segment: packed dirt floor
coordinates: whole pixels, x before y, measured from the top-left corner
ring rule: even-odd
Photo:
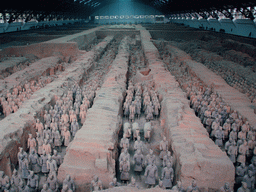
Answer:
[[[190,28],[174,24],[101,26],[76,24],[71,26],[65,26],[48,29],[40,29],[1,35],[0,40],[0,169],[0,191],[74,191],[78,192],[104,190],[109,191],[235,191],[248,189],[254,192],[256,172],[256,41],[252,39]]]

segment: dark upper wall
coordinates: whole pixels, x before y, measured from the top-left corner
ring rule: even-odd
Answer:
[[[101,8],[93,13],[92,16],[111,16],[119,15],[117,16],[125,15],[131,16],[129,15],[161,15],[162,13],[154,8],[144,4],[132,1],[120,1],[118,2],[109,4]]]

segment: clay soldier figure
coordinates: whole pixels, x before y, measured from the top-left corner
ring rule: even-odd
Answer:
[[[233,191],[230,187],[230,185],[227,181],[224,186],[220,188],[220,192],[233,192]]]
[[[74,191],[70,189],[69,190],[68,185],[63,185],[63,187],[61,191],[62,192],[72,192]]]
[[[50,155],[52,151],[51,146],[48,142],[46,138],[44,141],[43,148],[44,152],[45,151],[47,155]]]
[[[150,148],[149,153],[146,157],[145,165],[147,165],[154,164],[156,160],[156,158],[154,154],[153,155],[153,150],[151,149]]]
[[[53,150],[53,154],[52,159],[54,159],[55,160],[58,167],[62,164],[62,158],[59,154],[58,156],[57,150]]]
[[[14,168],[13,173],[11,180],[11,184],[14,188],[17,192],[18,190],[18,188],[19,184],[22,180],[20,175],[19,175],[17,170],[15,169]]]
[[[59,149],[59,151],[62,145],[62,138],[58,130],[54,131],[56,132],[53,132],[54,146],[55,147]]]
[[[127,182],[129,181],[129,177],[130,165],[129,161],[125,158],[120,164],[120,173],[121,171],[120,180],[123,182]]]
[[[32,192],[36,192],[38,188],[39,184],[39,179],[37,175],[35,175],[33,171],[30,171],[30,175],[28,177],[27,185],[30,189],[31,192],[34,191]]]
[[[26,159],[27,158],[27,154],[23,149],[22,147],[19,148],[20,152],[19,150],[17,157],[18,155],[19,167],[22,166],[20,164],[22,155],[23,157],[24,155]]]
[[[98,177],[96,174],[91,182],[91,191],[98,191],[103,189],[102,183],[101,179],[100,181]]]
[[[219,126],[215,133],[215,139],[216,137],[215,144],[218,145],[220,147],[224,146],[223,145],[224,135],[224,131],[223,133],[222,128],[223,127]]]
[[[236,143],[234,140],[231,146],[230,146],[227,153],[230,159],[233,163],[236,163],[237,149]]]
[[[64,145],[67,146],[68,146],[71,140],[71,135],[69,131],[69,129],[68,131],[66,127],[65,126],[63,134],[64,140]]]
[[[67,112],[63,114],[61,118],[64,122],[66,125],[69,121],[69,114],[68,116]]]
[[[130,139],[126,138],[126,134],[123,134],[123,137],[120,142],[120,147],[124,149],[125,148],[129,149],[129,140]]]
[[[134,177],[131,177],[131,183],[126,186],[130,187],[134,187],[139,188],[137,184],[136,185],[136,181]]]
[[[154,108],[153,110],[154,106],[153,108],[151,101],[150,103],[147,107],[146,112],[147,116],[146,114],[146,121],[148,121],[153,120],[153,116]]]
[[[48,126],[50,126],[51,116],[47,111],[48,110],[45,110],[44,119],[44,123]]]
[[[189,192],[199,192],[199,187],[198,187],[196,182],[193,178],[192,183],[192,185],[188,187],[186,191]]]
[[[249,155],[249,148],[246,141],[245,140],[243,144],[239,146],[239,151],[238,149],[239,154],[237,160],[237,162],[244,163],[246,162],[246,156]]]
[[[123,108],[124,112],[124,116],[127,117],[128,117],[129,113],[129,102],[125,102]]]
[[[48,156],[47,156],[45,151],[43,151],[43,153],[40,158],[40,164],[42,169],[42,173],[47,174],[48,173],[47,164]]]
[[[160,151],[160,157],[159,155],[160,159],[163,159],[163,156],[167,154],[168,146],[168,140],[167,142],[165,135],[163,138],[163,141],[160,142],[160,149],[161,153]]]
[[[141,155],[141,151],[142,150],[138,149],[133,158],[134,166],[134,171],[138,173],[139,176],[141,172],[142,172],[144,164],[144,157],[142,153]]]
[[[152,164],[149,164],[146,168],[144,176],[146,177],[145,183],[149,186],[147,187],[153,186],[155,185],[158,174],[158,170],[156,165],[154,163],[150,163]]]
[[[48,188],[48,184],[44,184],[43,187],[44,188],[40,191],[43,192],[52,192],[52,190]]]
[[[250,189],[247,188],[247,183],[246,182],[242,182],[242,186],[239,188],[238,188],[237,192],[250,192]]]
[[[40,156],[43,152],[43,144],[44,140],[43,142],[43,136],[41,135],[37,132],[36,131],[37,137],[36,138],[38,149],[38,153]]]
[[[248,173],[244,176],[243,181],[244,182],[246,182],[247,186],[248,189],[252,191],[254,190],[255,178],[255,176],[253,176],[253,172],[250,170],[248,170]]]
[[[167,188],[171,189],[172,188],[172,184],[174,175],[174,172],[171,166],[171,164],[169,161],[167,164],[167,167],[163,168],[162,175],[162,179],[164,187]]]
[[[231,130],[231,126],[230,121],[231,120],[227,119],[223,126],[224,136],[225,134],[225,139],[227,139],[230,131]]]
[[[79,129],[79,126],[76,119],[73,119],[73,122],[71,124],[71,132],[73,137],[74,137],[76,133]]]
[[[235,141],[237,141],[237,132],[233,130],[232,130],[229,135],[229,139],[230,138]]]
[[[81,124],[83,124],[85,122],[86,116],[87,114],[85,110],[80,110],[80,112],[79,116],[81,120]]]
[[[21,181],[18,188],[19,190],[19,192],[30,192],[30,190],[28,186],[23,183],[25,182]]]
[[[167,151],[167,153],[163,158],[163,167],[166,167],[168,162],[172,163],[171,164],[172,167],[173,163],[173,157],[171,156],[171,152],[169,151]]]
[[[133,128],[133,140],[135,141],[136,140],[139,135],[140,137],[140,131],[139,127],[136,127],[135,131]]]
[[[237,184],[240,184],[242,181],[244,176],[247,171],[247,166],[246,168],[245,163],[241,163],[239,167],[238,165],[236,168],[236,175],[235,179]]]
[[[131,121],[132,123],[134,120],[136,111],[136,107],[134,102],[133,101],[129,107],[129,118]]]
[[[177,185],[176,185],[171,189],[175,192],[185,192],[185,190],[182,186],[182,185],[181,181],[177,181]]]
[[[137,139],[134,144],[134,149],[135,151],[138,150],[142,151],[143,149],[143,143],[140,139],[140,136],[138,136]]]
[[[59,188],[58,184],[57,179],[53,174],[49,174],[49,176],[47,180],[48,185],[52,192],[57,192],[58,190],[58,186]]]
[[[129,155],[128,151],[126,147],[123,152],[120,154],[119,159],[119,161],[120,165],[123,160],[124,162],[124,159],[128,159],[126,160],[130,161],[130,153]]]
[[[233,142],[232,138],[228,138],[230,139],[225,143],[225,149],[227,152],[230,146],[231,146]]]
[[[36,124],[36,129],[38,133],[42,136],[43,134],[44,126],[43,125],[39,120],[38,118]]]
[[[247,133],[246,129],[248,129],[246,127],[242,127],[242,129],[238,134],[238,138],[244,140],[247,138]]]
[[[28,161],[26,157],[25,156],[21,156],[21,160],[19,170],[20,168],[21,173],[21,177],[24,179],[27,179],[29,175],[29,171],[28,173],[29,168]]]
[[[68,188],[72,190],[73,191],[75,191],[75,185],[73,179],[69,176],[71,175],[67,175],[64,181],[63,182],[63,186],[66,185],[68,185]]]
[[[9,183],[10,185],[10,179],[8,175],[4,175],[4,172],[2,172],[1,179],[1,183],[3,188],[5,188]]]
[[[48,157],[47,164],[47,169],[49,170],[49,174],[53,175],[55,178],[57,177],[56,174],[58,168],[57,165],[56,161],[53,159],[52,160],[52,156],[49,155]]]
[[[5,187],[4,192],[16,192],[16,190],[9,182]],[[0,189],[1,191],[1,187]]]
[[[52,139],[52,132],[50,128],[49,130],[49,128],[46,124],[45,126],[45,130],[44,128],[43,135],[44,139],[48,138],[51,139]]]
[[[32,149],[32,150],[29,156],[29,163],[31,166],[32,171],[34,171],[34,173],[39,173],[41,170],[39,163],[40,165],[40,161],[37,153]]]
[[[113,181],[109,183],[110,188],[117,187],[121,186],[121,183],[117,182],[117,179],[115,178],[113,178]]]

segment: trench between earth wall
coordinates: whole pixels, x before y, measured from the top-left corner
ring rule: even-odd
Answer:
[[[225,182],[229,182],[233,187],[235,176],[235,169],[233,164],[225,153],[221,151],[209,137],[209,135],[201,123],[199,118],[196,117],[193,111],[189,106],[189,102],[186,98],[185,94],[179,87],[175,79],[165,67],[163,62],[160,58],[158,51],[151,41],[150,42],[151,37],[148,31],[139,26],[139,28],[141,35],[141,39],[146,61],[148,63],[148,67],[151,69],[150,74],[152,74],[156,90],[160,95],[160,99],[162,108],[160,113],[161,127],[165,132],[171,146],[174,158],[175,182],[179,180],[182,182],[184,189],[191,185],[192,179],[196,180],[201,189],[210,189],[217,190],[225,184]]]
[[[94,175],[97,175],[103,184],[103,188],[107,188],[115,175],[116,160],[118,157],[118,151],[117,147],[118,143],[118,137],[122,124],[122,106],[125,94],[129,59],[129,42],[128,38],[124,38],[119,45],[118,53],[109,71],[106,75],[103,83],[101,87],[96,93],[93,106],[88,110],[85,122],[80,130],[76,134],[75,138],[68,147],[63,162],[58,171],[58,180],[60,183],[64,180],[66,175],[69,174],[73,179],[76,184],[76,191],[79,192],[90,190],[90,184]]]
[[[22,104],[20,109],[15,113],[11,114],[2,120],[1,120],[0,149],[0,170],[4,171],[7,176],[11,177],[12,173],[11,171],[18,161],[17,156],[18,151],[20,146],[27,150],[27,144],[28,134],[31,133],[35,136],[35,117],[50,103],[54,100],[55,96],[62,96],[64,92],[62,86],[63,86],[70,81],[77,82],[79,83],[94,67],[94,61],[98,59],[101,54],[105,51],[108,44],[113,40],[114,36],[108,36],[97,46],[94,51],[88,52],[82,55],[73,63],[55,80],[33,94],[29,100],[27,100]]]

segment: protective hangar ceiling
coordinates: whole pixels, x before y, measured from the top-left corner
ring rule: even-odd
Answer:
[[[165,15],[180,14],[184,14],[197,13],[203,17],[215,16],[216,11],[222,12],[225,16],[229,17],[231,9],[235,9],[243,14],[246,18],[255,19],[255,10],[256,2],[252,0],[235,1],[231,0],[226,1],[218,0],[213,1],[197,0],[33,0],[35,1],[27,0],[22,1],[6,1],[2,4],[0,8],[1,18],[6,20],[10,23],[18,19],[25,19],[26,22],[32,19],[36,19],[37,21],[41,21],[45,19],[49,20],[70,19],[85,19],[100,9],[109,5],[109,4],[121,2],[136,2],[144,4],[150,6]]]

